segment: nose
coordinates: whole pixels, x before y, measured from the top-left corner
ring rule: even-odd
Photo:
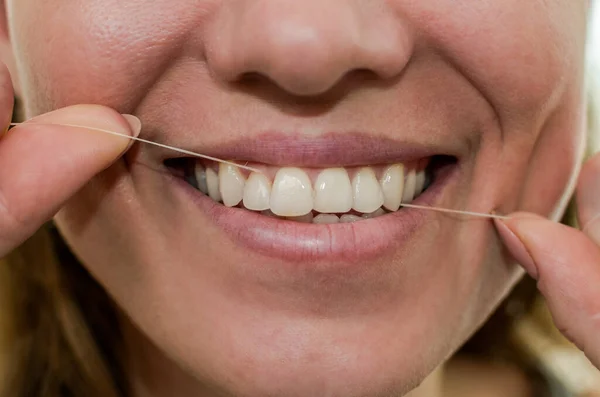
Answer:
[[[261,75],[291,94],[306,96],[318,95],[328,91],[347,75],[355,71],[368,71],[383,79],[388,79],[400,73],[410,59],[413,43],[410,30],[397,11],[389,9],[389,1],[328,0],[238,0],[224,2],[209,23],[204,38],[207,61],[213,75],[222,80],[230,82],[242,79],[248,75]]]

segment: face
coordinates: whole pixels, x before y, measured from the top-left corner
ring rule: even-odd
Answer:
[[[76,103],[98,103],[140,117],[144,138],[259,168],[257,173],[190,158],[152,146],[134,146],[124,158],[90,182],[55,218],[69,245],[137,328],[170,362],[205,388],[228,395],[261,396],[305,396],[314,395],[381,396],[409,391],[459,346],[486,317],[520,275],[501,248],[491,223],[410,208],[396,210],[400,200],[455,209],[507,213],[518,208],[556,217],[562,210],[580,157],[583,139],[582,63],[588,3],[583,0],[520,1],[409,1],[131,0],[7,0],[14,51],[28,117]],[[373,212],[383,204],[385,214],[369,219],[350,217]]]

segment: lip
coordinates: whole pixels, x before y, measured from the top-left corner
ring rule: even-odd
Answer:
[[[310,137],[299,135],[289,135],[278,133],[265,133],[249,138],[245,137],[228,143],[223,143],[213,146],[209,144],[198,147],[180,142],[169,142],[169,144],[206,155],[223,159],[243,161],[281,166],[292,166],[322,168],[336,166],[351,166],[385,164],[401,162],[406,163],[437,155],[446,155],[460,159],[466,150],[460,142],[455,142],[450,145],[417,144],[410,142],[404,142],[384,137],[375,137],[357,133],[330,133],[317,137]],[[162,149],[156,149],[160,151],[158,158],[163,161],[178,156],[173,156],[173,152]]]
[[[384,256],[397,249],[408,242],[413,234],[435,214],[429,211],[407,208],[378,217],[352,223],[325,225],[309,224],[282,220],[239,208],[230,208],[215,202],[175,175],[168,173],[167,176],[178,190],[183,190],[185,200],[190,200],[237,245],[255,253],[292,263],[312,263],[321,262],[334,263],[341,267],[347,267]],[[414,204],[431,205],[440,198],[460,172],[457,163],[440,171],[432,185],[413,201]]]

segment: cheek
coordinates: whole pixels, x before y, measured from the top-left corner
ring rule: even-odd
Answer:
[[[548,215],[557,221],[564,211],[575,188],[575,183],[584,155],[586,137],[585,108],[579,92],[577,92],[577,98],[567,102],[565,111],[557,112],[549,118],[539,137],[533,150],[526,178],[520,206],[522,209]]]
[[[483,148],[491,152],[493,146],[496,154],[489,157],[499,160],[491,171],[501,179],[502,192],[507,208],[516,204],[518,208],[556,217],[564,210],[571,192],[571,186],[581,161],[584,137],[582,94],[581,90],[586,31],[587,1],[571,1],[523,2],[512,0],[494,2],[485,0],[476,2],[437,2],[435,7],[424,6],[419,18],[431,39],[444,53],[447,59],[459,69],[496,113],[495,125],[482,135]]]
[[[100,103],[122,111],[131,110],[142,98],[144,94],[161,75],[169,63],[182,48],[182,44],[194,26],[200,26],[205,12],[191,2],[183,0],[158,0],[150,2],[146,0],[134,0],[125,2],[116,0],[56,0],[52,1],[20,0],[19,7],[15,6],[11,16],[13,42],[16,48],[21,79],[24,83],[26,104],[29,116],[76,103]]]

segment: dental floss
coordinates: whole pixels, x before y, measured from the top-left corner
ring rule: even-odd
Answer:
[[[63,124],[35,123],[41,125],[58,125],[70,127],[83,128],[105,133],[156,146],[184,154],[213,161],[235,166],[241,168],[254,172],[262,172],[259,170],[246,165],[242,165],[210,156],[201,154],[187,150],[155,142],[141,138],[108,130],[97,128],[71,124]],[[483,218],[494,219],[509,219],[509,217],[503,215],[483,213],[477,212],[456,210],[432,206],[427,206],[401,203],[401,207],[435,211],[439,212]],[[17,126],[24,123],[10,123],[9,126]]]
[[[418,205],[401,203],[400,206],[410,208],[431,210],[441,212],[455,214],[465,215],[475,217],[505,220],[510,218],[508,216],[493,214],[482,213],[470,211],[465,211],[448,209],[439,207]]]
[[[178,152],[184,154],[209,160],[235,166],[241,168],[254,172],[262,173],[261,171],[255,168],[220,159],[215,157],[209,156],[186,150],[140,138],[108,130],[98,128],[69,124],[34,123],[40,125],[57,125],[69,127],[83,128],[121,137],[140,142],[156,146]],[[10,126],[16,126],[24,123],[11,123]]]

